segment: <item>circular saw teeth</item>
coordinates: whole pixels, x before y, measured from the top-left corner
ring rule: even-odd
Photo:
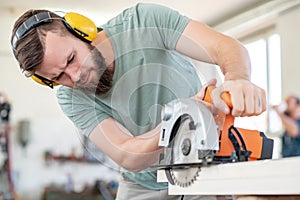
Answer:
[[[183,178],[186,180],[182,180],[183,177],[177,177],[174,172],[175,171],[176,173],[176,169],[174,170],[171,169],[170,172],[172,179],[175,185],[177,185],[181,187],[187,187],[194,183],[194,182],[197,178],[197,177],[199,174],[200,169],[198,166],[197,169],[195,173],[192,178],[188,179],[186,178],[188,177]],[[182,169],[185,170],[190,170],[188,169]],[[182,170],[181,168],[180,170]]]

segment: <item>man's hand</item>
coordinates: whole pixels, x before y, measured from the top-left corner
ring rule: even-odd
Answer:
[[[192,98],[198,101],[202,101],[204,98],[205,92],[207,87],[210,86],[215,86],[217,82],[217,80],[216,79],[212,79],[210,80],[205,84],[203,85],[201,89],[201,90]]]
[[[221,97],[222,93],[227,92],[230,94],[233,107],[231,113],[233,116],[238,117],[251,116],[255,116],[260,114],[266,110],[266,95],[264,90],[247,80],[241,80],[229,80],[225,81],[222,85],[213,90],[211,94],[212,96],[214,106],[226,114],[230,114],[230,109],[222,99]]]
[[[203,101],[206,90],[207,87],[210,86],[215,86],[217,82],[217,80],[215,79],[211,79],[211,80],[207,82],[207,83],[203,85],[201,89],[196,95],[192,97],[195,100],[200,101],[205,104],[208,109],[213,113],[214,117],[218,114],[218,110],[217,109],[213,104]]]

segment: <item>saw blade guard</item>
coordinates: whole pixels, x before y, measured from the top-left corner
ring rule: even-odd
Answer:
[[[165,147],[164,152],[160,154],[159,165],[165,168],[165,172],[169,182],[174,185],[178,185],[182,187],[187,187],[195,181],[198,175],[200,168],[200,164],[208,163],[212,162],[214,154],[219,150],[219,142],[217,128],[214,118],[211,112],[204,103],[191,99],[178,99],[171,102],[165,106],[162,112],[162,125],[159,143],[159,146]],[[187,168],[186,165],[196,165]]]
[[[218,151],[219,147],[217,127],[213,116],[211,112],[204,103],[191,99],[177,99],[165,105],[162,111],[162,126],[160,135],[159,146],[164,147],[168,147],[170,143],[178,133],[174,129],[178,124],[182,118],[187,117],[191,120],[190,126],[191,131],[195,132],[195,140],[193,141],[196,149],[201,150],[213,150]]]

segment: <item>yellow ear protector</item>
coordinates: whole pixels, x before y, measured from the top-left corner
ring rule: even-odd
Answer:
[[[63,21],[66,26],[69,30],[71,32],[76,36],[85,41],[89,43],[93,41],[97,36],[97,28],[93,21],[86,17],[80,14],[72,12],[68,12],[63,18],[64,19]]]
[[[62,20],[65,25],[70,32],[78,38],[86,42],[91,43],[97,36],[98,31],[96,26],[94,22],[88,18],[80,14],[72,12],[68,12],[70,13],[66,13]],[[12,41],[12,46],[15,57],[16,55],[16,45],[17,41],[21,38],[30,30],[35,27],[39,26],[43,24],[50,23],[56,18],[51,17],[50,12],[42,12],[32,16],[23,22],[17,29]],[[29,76],[35,81],[42,85],[46,85],[52,88],[58,84],[53,81],[47,79],[36,74],[33,74]]]

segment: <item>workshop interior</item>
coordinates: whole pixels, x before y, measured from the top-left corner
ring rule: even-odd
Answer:
[[[120,178],[118,166],[93,144],[89,142],[63,113],[58,105],[56,97],[57,86],[51,89],[25,77],[20,71],[11,48],[10,39],[13,24],[18,17],[28,9],[43,8],[58,12],[77,12],[89,17],[98,27],[125,9],[140,2],[160,4],[172,8],[189,17],[207,24],[218,31],[237,39],[244,44],[249,53],[252,65],[251,74],[251,81],[266,90],[268,109],[259,116],[241,117],[225,116],[225,123],[215,129],[214,118],[210,111],[190,99],[171,102],[165,106],[162,115],[162,126],[158,145],[164,148],[158,163],[154,166],[158,171],[160,181],[168,182],[170,194],[189,195],[213,194],[220,195],[290,195],[300,199],[300,161],[298,157],[283,158],[281,138],[285,127],[272,106],[281,104],[288,95],[300,96],[299,62],[300,32],[300,0],[177,0],[173,1],[155,0],[132,0],[91,1],[87,3],[77,0],[70,1],[32,0],[25,1],[11,0],[0,2],[1,18],[0,56],[1,60],[0,79],[0,200],[44,200],[67,199],[110,200],[115,198]],[[202,83],[216,77],[219,84],[224,80],[218,66],[193,60]],[[208,88],[203,101],[210,102],[210,88]],[[254,185],[261,185],[260,189],[255,188]],[[193,145],[191,141],[196,141],[198,145]]]

